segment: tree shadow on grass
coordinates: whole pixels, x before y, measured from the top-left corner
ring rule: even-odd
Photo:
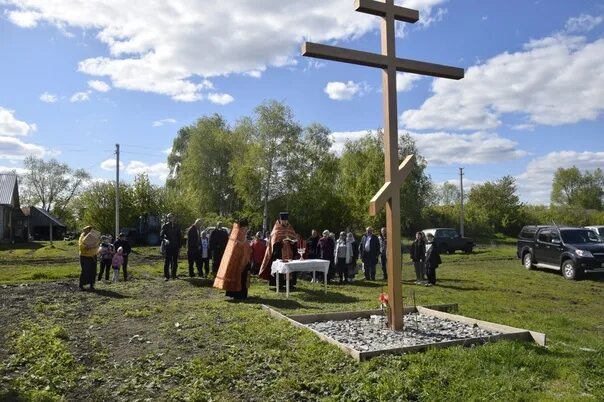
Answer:
[[[444,285],[437,281],[435,287],[458,290],[463,291],[482,291],[487,290],[487,288],[479,287],[468,287],[449,285]]]
[[[318,302],[335,303],[354,303],[360,301],[360,299],[356,297],[351,296],[338,292],[333,291],[328,288],[327,294],[323,289],[319,290],[311,289],[303,289],[303,291],[296,295],[298,297],[306,301]]]
[[[209,288],[213,287],[214,279],[206,278],[183,278],[182,280],[189,283],[191,285],[195,287],[207,287]]]
[[[448,278],[438,278],[438,282],[443,282],[462,283],[466,283],[471,282],[475,283],[477,281],[466,279]]]
[[[131,297],[111,290],[94,288],[91,292],[99,296],[101,296],[111,298],[120,299],[131,298]]]
[[[45,244],[38,242],[26,242],[28,243],[24,243],[4,244],[0,245],[0,251],[23,249],[36,250],[45,247]]]
[[[363,280],[358,280],[360,281],[354,281],[350,283],[349,282],[346,286],[364,287],[371,288],[377,288],[386,286],[387,288],[387,282],[375,282]]]

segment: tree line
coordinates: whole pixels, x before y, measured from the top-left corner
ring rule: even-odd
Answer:
[[[121,227],[134,227],[139,216],[147,213],[161,215],[172,211],[184,225],[200,217],[210,226],[218,220],[247,218],[255,230],[270,229],[279,211],[289,210],[291,221],[298,232],[308,234],[312,228],[338,231],[347,229],[359,232],[368,225],[379,227],[385,224],[385,213],[369,217],[368,202],[384,183],[383,134],[381,130],[369,131],[360,139],[347,141],[339,155],[333,154],[329,129],[317,122],[304,127],[295,120],[293,112],[285,103],[269,100],[257,106],[252,116],[244,117],[231,126],[218,114],[199,118],[195,123],[179,129],[167,161],[170,173],[164,186],[153,186],[146,175],[138,175],[133,183],[120,186]],[[601,170],[583,172],[573,167],[557,169],[553,180],[550,206],[525,205],[519,201],[515,179],[510,176],[472,186],[464,195],[466,233],[477,238],[490,238],[498,233],[514,237],[523,225],[550,223],[581,225],[604,222],[604,178]],[[426,172],[427,164],[409,134],[399,136],[398,156],[401,161],[409,154],[417,155],[414,169],[401,188],[401,230],[404,236],[412,236],[414,231],[429,227],[457,227],[459,223],[460,189],[452,183],[435,184]],[[98,182],[86,185],[85,172],[64,170],[53,174],[79,181],[61,187],[70,190],[53,203],[40,188],[38,174],[42,161],[30,157],[31,169],[23,178],[28,201],[43,205],[74,227],[92,223],[106,232],[112,232],[114,225],[115,188],[112,182]]]

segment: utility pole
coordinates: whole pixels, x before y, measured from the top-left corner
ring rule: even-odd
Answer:
[[[459,167],[460,181],[460,234],[463,238],[464,234],[464,200],[463,179],[463,168]]]
[[[120,145],[116,143],[116,149],[115,153],[116,155],[116,175],[115,198],[115,239],[119,238],[119,230],[120,232],[119,225],[119,182],[120,160]]]

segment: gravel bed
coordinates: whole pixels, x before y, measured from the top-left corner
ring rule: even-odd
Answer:
[[[499,332],[486,330],[475,325],[470,325],[459,322],[416,313],[404,315],[404,328],[402,332],[392,330],[386,327],[385,317],[375,315],[368,318],[360,318],[348,320],[319,322],[307,324],[309,328],[328,336],[358,351],[372,351],[390,348],[396,348],[434,343],[480,337],[485,337],[500,334]]]

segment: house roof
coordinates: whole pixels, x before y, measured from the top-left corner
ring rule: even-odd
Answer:
[[[13,197],[17,183],[17,178],[16,174],[9,173],[7,174],[0,174],[0,204],[13,206]]]
[[[25,207],[21,208],[25,216],[31,216],[32,210],[35,210],[44,216],[54,224],[52,225],[66,227],[66,225],[51,213],[41,208],[33,206],[29,206],[31,207]]]

